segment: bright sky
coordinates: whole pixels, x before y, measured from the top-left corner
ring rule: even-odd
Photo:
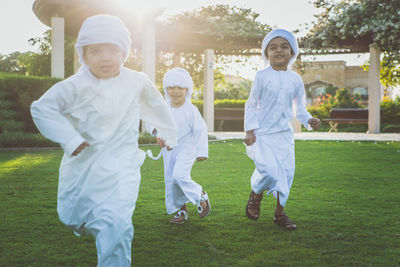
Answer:
[[[313,15],[319,12],[308,0],[213,0],[215,1],[207,0],[148,0],[144,1],[130,0],[114,0],[130,6],[136,3],[141,3],[136,6],[157,7],[165,7],[165,12],[170,14],[203,6],[214,4],[229,4],[244,8],[250,8],[254,11],[260,14],[260,21],[267,24],[292,31],[296,29],[305,29],[304,25],[314,20]],[[28,39],[35,37],[40,37],[48,27],[41,23],[32,10],[33,0],[0,0],[1,7],[0,12],[0,54],[8,54],[17,51],[23,52],[36,49],[29,46]],[[321,60],[346,60],[349,65],[355,65],[362,64],[368,57],[364,55],[359,59],[354,56],[343,55],[339,57],[335,56],[326,57]],[[239,72],[240,75],[253,77],[253,73],[240,73],[240,69],[231,71],[235,74]],[[258,61],[253,63],[258,67],[261,63]],[[297,35],[305,35],[304,31]],[[165,6],[166,1],[169,7]]]

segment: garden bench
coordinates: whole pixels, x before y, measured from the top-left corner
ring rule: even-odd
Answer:
[[[337,128],[338,124],[368,124],[368,109],[358,108],[333,108],[330,113],[330,118],[327,119],[323,119],[323,121],[327,121],[329,123],[330,127],[329,132],[333,131],[337,132],[338,130]]]
[[[223,131],[223,124],[225,120],[232,120],[236,121],[239,120],[243,121],[244,119],[244,109],[242,108],[215,108],[214,113],[214,120],[219,120],[220,122],[218,126],[218,131]]]

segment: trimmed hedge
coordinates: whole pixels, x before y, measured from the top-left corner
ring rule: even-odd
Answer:
[[[384,99],[380,104],[380,105],[382,112],[381,116],[382,118],[382,122],[393,123],[400,123],[400,97],[398,97],[394,100]]]
[[[0,134],[0,148],[14,148],[37,147],[58,147],[59,145],[47,139],[40,134],[38,133],[31,133],[15,132],[11,132],[9,133],[4,133]]]
[[[24,123],[23,132],[38,132],[32,120],[30,113],[30,106],[32,102],[42,96],[52,85],[61,80],[57,78],[47,77],[26,76],[22,75],[0,73],[0,109],[11,109],[18,113],[15,119]],[[12,106],[7,106],[8,101],[12,103]],[[4,107],[4,102],[7,105]]]
[[[214,101],[214,108],[244,108],[244,107],[246,100],[225,99],[224,99],[218,99]],[[197,107],[202,114],[203,110],[203,100],[192,100],[191,103]]]

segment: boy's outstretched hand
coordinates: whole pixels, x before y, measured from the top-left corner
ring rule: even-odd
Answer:
[[[198,162],[202,161],[207,160],[207,157],[197,157],[196,160]]]
[[[85,148],[90,146],[90,144],[88,142],[84,141],[72,154],[72,156],[76,156]]]
[[[254,130],[250,130],[246,132],[246,135],[243,141],[244,141],[244,143],[248,146],[252,145],[256,141],[256,137],[254,133]]]
[[[166,146],[165,142],[166,141],[162,139],[158,137],[157,137],[157,144],[162,148]],[[169,150],[169,151],[173,149],[167,146],[167,150]]]
[[[320,127],[321,121],[317,118],[313,118],[309,119],[308,123],[314,130],[318,130]]]

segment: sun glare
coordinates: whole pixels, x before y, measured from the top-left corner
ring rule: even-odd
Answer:
[[[164,0],[146,0],[142,1],[122,0],[118,0],[119,4],[120,2],[121,7],[136,13],[144,13],[149,10],[161,8],[166,8],[166,5]]]

